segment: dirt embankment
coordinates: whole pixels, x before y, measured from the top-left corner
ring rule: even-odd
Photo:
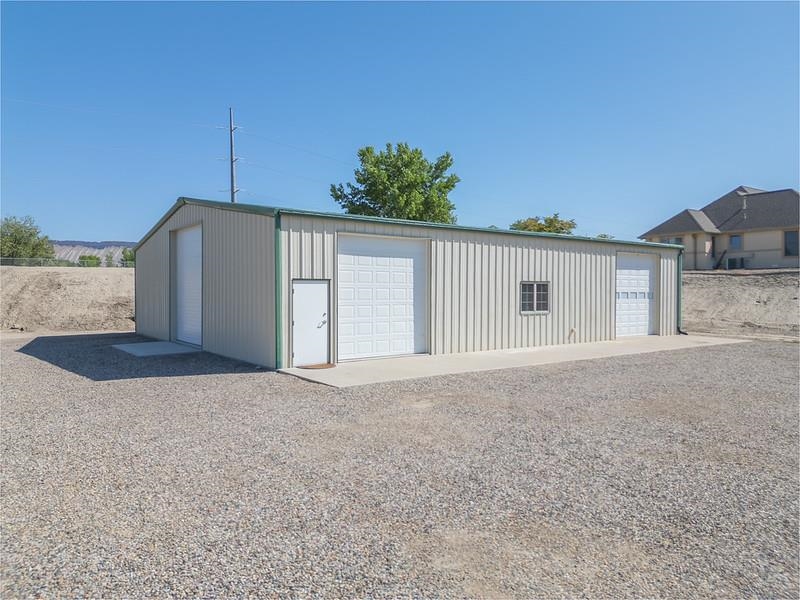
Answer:
[[[725,271],[685,272],[683,279],[683,328],[689,332],[706,332],[730,335],[800,337],[800,309],[798,303],[800,280],[800,273],[796,270],[762,270],[758,271]]]
[[[17,267],[1,266],[0,271],[0,329],[23,328],[27,331],[134,330],[134,269],[122,268]]]

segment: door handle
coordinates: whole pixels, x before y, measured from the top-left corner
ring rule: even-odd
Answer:
[[[318,326],[319,329],[327,323],[327,319],[323,319],[323,320]]]

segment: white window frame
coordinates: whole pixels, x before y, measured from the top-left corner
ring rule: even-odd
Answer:
[[[551,283],[548,281],[521,281],[519,287],[519,312],[523,315],[540,315],[549,314],[550,312],[552,300],[551,295]],[[523,286],[533,285],[533,302],[534,310],[524,310],[522,297],[523,291]],[[535,310],[537,303],[537,297],[540,285],[546,286],[547,292],[547,310]]]

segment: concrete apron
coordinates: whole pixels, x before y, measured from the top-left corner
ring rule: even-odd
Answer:
[[[286,368],[279,371],[310,381],[340,388],[377,383],[434,376],[540,365],[664,351],[676,350],[746,342],[747,340],[706,336],[689,335],[632,337],[611,341],[530,348],[441,355],[418,355],[354,361],[339,363],[332,369],[319,369]]]
[[[179,354],[196,353],[202,351],[198,348],[179,343],[159,341],[153,342],[143,342],[120,344],[111,345],[112,347],[135,356],[140,357],[162,356]]]

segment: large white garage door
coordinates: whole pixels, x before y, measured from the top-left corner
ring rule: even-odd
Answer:
[[[177,340],[198,345],[202,345],[202,227],[198,225],[179,230],[175,233],[175,259],[176,327],[175,334]]]
[[[338,360],[418,353],[427,352],[427,241],[371,236],[340,235],[338,241],[337,306]]]
[[[616,280],[616,337],[655,334],[656,295],[655,290],[656,257],[652,255],[619,253],[617,257]]]

